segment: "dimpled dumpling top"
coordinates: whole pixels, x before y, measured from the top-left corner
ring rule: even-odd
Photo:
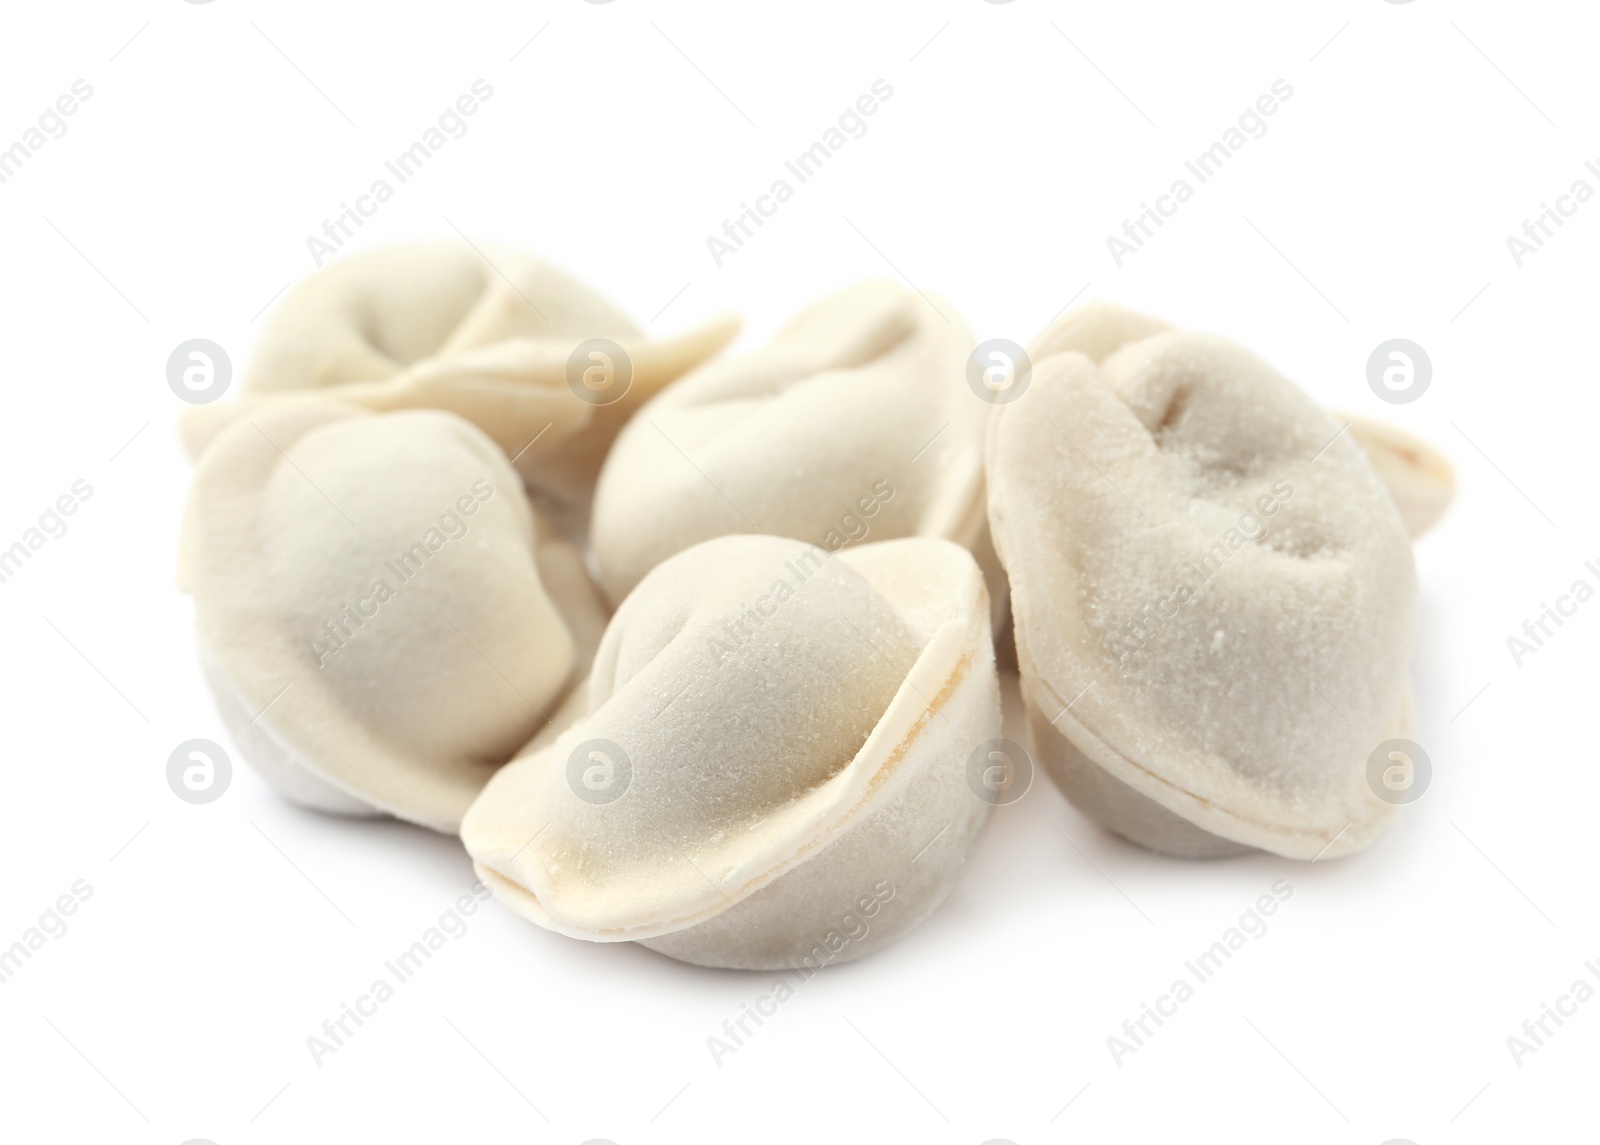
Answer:
[[[319,809],[357,815],[383,812],[450,833],[489,776],[538,730],[570,683],[586,671],[604,624],[603,608],[578,555],[533,514],[518,476],[488,437],[454,414],[424,409],[383,414],[329,402],[306,401],[260,409],[225,429],[199,460],[184,523],[179,581],[194,598],[202,656],[225,723],[245,756],[284,796]]]
[[[1380,421],[1329,411],[1365,451],[1399,509],[1403,521],[1413,538],[1422,535],[1441,518],[1454,496],[1455,482],[1452,466],[1437,449],[1401,429]],[[1034,360],[1073,350],[1099,363],[1123,345],[1171,329],[1167,324],[1156,318],[1112,304],[1096,302],[1073,309],[1046,328],[1029,349]]]
[[[955,313],[891,284],[871,282],[845,289],[802,312],[761,351],[709,363],[670,386],[643,408],[619,437],[605,464],[596,495],[591,535],[605,590],[615,603],[666,557],[702,540],[735,533],[765,532],[804,540],[834,551],[856,541],[920,535],[955,540],[985,557],[988,551],[982,491],[982,428],[988,407],[968,389],[964,373],[971,344],[969,333]]]
[[[225,425],[267,401],[312,392],[378,410],[430,407],[454,411],[487,433],[532,483],[560,496],[583,497],[591,490],[606,450],[624,421],[658,388],[717,352],[736,333],[738,321],[728,317],[672,339],[650,339],[614,307],[572,278],[520,251],[454,241],[387,246],[335,262],[304,281],[277,306],[256,348],[239,400],[195,407],[186,416],[183,435],[192,455],[198,455]],[[612,346],[586,346],[590,339],[608,340]]]
[[[1047,335],[1025,397],[997,409],[988,438],[991,526],[1011,583],[1019,663],[1036,745],[1053,777],[1087,815],[1137,842],[1175,854],[1208,855],[1258,848],[1297,858],[1330,857],[1362,848],[1379,835],[1394,808],[1367,786],[1368,755],[1409,728],[1409,668],[1418,591],[1408,535],[1395,506],[1357,442],[1295,387],[1243,348],[1209,335],[1158,330],[1132,336],[1098,363],[1076,350],[1051,351]]]
[[[740,534],[695,545],[654,569],[619,608],[600,643],[583,712],[565,732],[541,738],[490,782],[463,822],[462,838],[480,874],[506,906],[551,930],[595,941],[636,940],[673,957],[702,965],[758,969],[847,960],[884,946],[924,920],[952,887],[985,820],[989,805],[967,784],[967,761],[976,747],[999,735],[999,698],[983,579],[969,552],[949,542],[915,538],[853,547],[835,555],[799,541]]]

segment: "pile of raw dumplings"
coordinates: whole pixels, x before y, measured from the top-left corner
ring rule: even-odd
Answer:
[[[652,338],[581,284],[521,252],[439,244],[380,249],[328,267],[291,292],[268,323],[237,399],[192,409],[182,429],[197,465],[183,529],[179,579],[194,600],[204,669],[236,747],[285,798],[331,814],[398,817],[460,838],[499,901],[542,927],[591,941],[634,941],[693,964],[763,970],[855,958],[892,942],[928,917],[959,878],[996,800],[992,761],[1015,762],[1001,728],[1001,672],[1020,684],[1034,755],[1075,805],[1105,828],[1161,852],[1194,857],[1258,849],[1307,860],[1369,845],[1396,809],[1367,786],[1368,755],[1410,729],[1409,671],[1418,594],[1410,540],[1439,517],[1453,493],[1448,463],[1401,430],[1328,414],[1246,349],[1103,304],[1067,312],[1033,342],[1031,376],[1000,400],[974,381],[972,338],[951,309],[889,283],[854,285],[805,309],[762,350],[718,357],[739,326],[728,318],[672,338]]]

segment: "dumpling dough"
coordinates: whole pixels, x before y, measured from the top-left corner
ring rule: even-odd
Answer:
[[[986,819],[988,807],[967,780],[973,750],[1000,735],[1000,704],[983,579],[969,552],[949,542],[915,538],[863,545],[833,555],[806,543],[767,536],[729,536],[693,546],[654,569],[620,608],[604,634],[589,683],[586,712],[560,736],[547,737],[496,775],[465,818],[461,836],[483,879],[512,910],[551,930],[592,941],[634,941],[695,964],[746,969],[812,966],[859,957],[890,943],[923,921],[952,888]]]
[[[709,363],[665,389],[623,430],[606,462],[596,494],[591,536],[606,593],[617,603],[657,564],[697,542],[735,533],[768,533],[801,539],[832,552],[859,541],[922,535],[953,540],[972,549],[992,569],[983,502],[982,434],[988,406],[969,389],[964,376],[972,338],[958,317],[893,284],[869,282],[846,289],[807,308],[759,352]]]
[[[1408,535],[1395,506],[1355,439],[1249,351],[1216,337],[1145,327],[1097,364],[1081,352],[1051,350],[1048,335],[1025,396],[996,410],[988,441],[990,515],[997,548],[1011,580],[1018,657],[1034,740],[1048,771],[1085,814],[1138,843],[1179,855],[1214,855],[1258,848],[1295,858],[1334,857],[1368,845],[1395,811],[1367,786],[1368,757],[1384,741],[1409,734],[1408,676],[1418,592]]]
[[[1364,450],[1395,501],[1405,525],[1414,538],[1426,533],[1443,515],[1454,496],[1455,480],[1452,465],[1436,448],[1398,427],[1363,417],[1330,411],[1340,421],[1348,426],[1348,432]]]
[[[613,306],[568,276],[520,251],[489,246],[483,255],[464,242],[399,244],[362,253],[322,268],[292,291],[270,317],[250,364],[240,401],[195,407],[186,414],[183,438],[196,457],[226,424],[272,399],[312,391],[377,410],[429,407],[454,411],[487,433],[533,484],[564,498],[582,498],[591,491],[606,450],[626,419],[666,383],[714,354],[737,333],[738,320],[726,317],[682,336],[651,340]],[[579,398],[568,383],[568,361],[581,342],[601,337],[616,341],[632,361],[632,381],[623,397],[603,406]]]
[[[199,460],[184,524],[179,581],[194,597],[202,655],[221,713],[239,749],[284,796],[308,806],[348,814],[388,814],[451,833],[489,776],[540,728],[572,681],[586,672],[604,625],[603,606],[578,554],[533,514],[517,474],[493,441],[455,414],[421,409],[383,414],[331,402],[299,401],[257,410],[225,429]]]
[[[1435,448],[1399,428],[1367,418],[1334,412],[1334,416],[1361,445],[1399,508],[1403,520],[1413,538],[1422,535],[1440,519],[1453,498],[1455,486],[1454,472],[1447,459]],[[1074,309],[1049,326],[1029,350],[1035,362],[1057,352],[1076,351],[1099,363],[1123,345],[1171,329],[1158,319],[1115,305],[1096,302]]]

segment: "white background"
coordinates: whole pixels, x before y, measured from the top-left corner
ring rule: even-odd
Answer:
[[[6,768],[0,808],[0,944],[9,945],[78,878],[94,889],[69,926],[0,988],[0,1137],[37,1142],[612,1141],[1006,1141],[1491,1142],[1592,1138],[1600,1000],[1591,1001],[1518,1067],[1505,1041],[1600,959],[1594,848],[1599,603],[1590,603],[1519,669],[1505,641],[1600,558],[1593,432],[1600,410],[1593,350],[1600,201],[1590,203],[1518,269],[1504,240],[1600,160],[1595,14],[1584,5],[1346,1],[1308,4],[808,3],[279,4],[134,0],[116,4],[8,5],[0,35],[0,146],[9,145],[79,77],[95,94],[0,192],[6,415],[0,419],[0,545],[8,545],[79,478],[94,495],[0,592]],[[735,308],[756,346],[800,305],[863,276],[902,278],[951,301],[981,338],[1028,340],[1069,301],[1104,297],[1245,342],[1326,404],[1400,422],[1445,448],[1459,468],[1459,502],[1417,549],[1422,593],[1417,738],[1433,757],[1434,784],[1375,848],[1347,860],[1309,865],[1263,856],[1200,864],[1154,856],[1095,830],[1045,782],[994,820],[965,880],[930,922],[891,950],[820,975],[719,1067],[705,1040],[769,986],[767,976],[691,969],[629,945],[582,945],[488,907],[336,1055],[314,1066],[305,1042],[472,882],[456,842],[396,823],[349,823],[292,809],[241,764],[220,802],[188,806],[165,785],[168,752],[193,736],[227,742],[197,671],[190,604],[173,589],[174,547],[188,475],[164,362],[181,340],[211,338],[243,369],[270,299],[314,269],[305,241],[479,77],[495,89],[469,127],[379,211],[350,247],[457,233],[519,244],[573,271],[660,333]],[[1295,95],[1144,249],[1117,268],[1104,241],[1281,77]],[[1295,889],[1270,926],[1120,1067],[1105,1043],[1278,878]],[[704,242],[881,77],[894,97],[743,249],[716,268]],[[1420,342],[1435,366],[1431,389],[1413,405],[1387,406],[1366,385],[1367,354],[1392,336]]]

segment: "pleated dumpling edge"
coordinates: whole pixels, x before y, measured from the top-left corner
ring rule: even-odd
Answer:
[[[199,460],[184,519],[179,582],[194,598],[202,659],[225,721],[245,755],[284,796],[316,808],[350,814],[387,813],[451,833],[489,775],[545,722],[546,714],[588,664],[605,619],[597,592],[583,570],[581,557],[536,515],[507,459],[482,433],[456,415],[427,409],[384,414],[306,398],[257,411],[226,430]]]
[[[618,610],[597,655],[587,713],[542,749],[516,760],[491,781],[464,821],[462,836],[479,872],[510,908],[551,930],[595,941],[637,940],[682,960],[716,966],[768,968],[794,964],[880,883],[896,901],[847,956],[866,954],[922,922],[953,885],[988,814],[965,774],[972,750],[999,734],[999,699],[983,578],[969,552],[947,541],[908,539],[865,545],[832,555],[796,541],[760,536],[729,536],[693,546],[654,569]],[[602,781],[595,791],[585,786],[596,768]]]
[[[723,315],[680,335],[648,336],[613,305],[568,274],[520,250],[462,241],[408,242],[371,249],[334,261],[295,286],[269,317],[237,397],[188,409],[181,428],[190,455],[196,458],[227,425],[275,401],[310,394],[382,411],[419,408],[448,410],[472,422],[502,449],[530,484],[561,500],[586,501],[612,440],[630,415],[663,385],[720,351],[739,329],[738,318]]]
[[[1143,844],[1178,854],[1215,854],[1257,847],[1300,858],[1346,853],[1372,842],[1395,810],[1368,787],[1368,753],[1410,728],[1408,669],[1414,634],[1417,587],[1410,545],[1398,511],[1359,446],[1299,391],[1247,351],[1211,336],[1163,330],[1121,345],[1099,364],[1071,349],[1035,361],[1032,388],[1021,400],[998,410],[989,429],[990,525],[1011,582],[1019,662],[1042,762],[1075,803],[1106,825]]]
[[[949,539],[982,553],[987,543],[983,496],[982,435],[988,406],[969,389],[964,370],[972,347],[969,330],[951,308],[892,283],[868,280],[811,303],[760,349],[711,361],[666,387],[621,433],[604,466],[596,492],[592,539],[607,594],[618,602],[658,563],[697,542],[735,533],[766,533],[806,540],[831,550],[864,541],[916,535]]]

